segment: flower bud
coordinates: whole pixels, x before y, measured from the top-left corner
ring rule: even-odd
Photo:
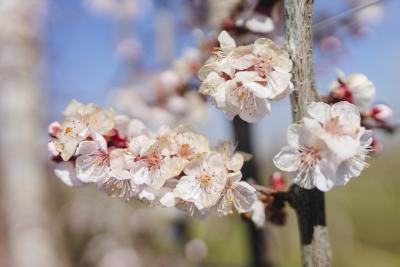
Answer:
[[[59,133],[61,132],[62,127],[60,123],[56,121],[54,122],[52,122],[48,127],[48,133],[51,137],[55,138],[58,134]]]
[[[393,113],[392,109],[386,105],[384,104],[378,104],[371,109],[370,114],[371,117],[380,122],[385,122]]]
[[[280,172],[275,172],[271,175],[270,179],[271,185],[275,190],[280,191],[284,190],[285,186],[285,179],[284,175]]]

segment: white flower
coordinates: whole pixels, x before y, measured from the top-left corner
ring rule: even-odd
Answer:
[[[244,120],[248,122],[256,122],[263,118],[266,114],[270,113],[270,105],[267,99],[270,92],[262,85],[263,79],[259,77],[258,73],[253,71],[243,71],[237,73],[233,79],[225,83],[225,105],[223,109],[229,119],[233,119],[234,116],[239,115]]]
[[[222,155],[225,165],[228,171],[236,172],[240,172],[240,171],[243,166],[245,159],[244,153],[242,152],[236,152],[235,154],[235,146],[230,142],[227,141],[222,143],[219,147],[217,147],[216,151]]]
[[[118,197],[127,200],[127,201],[136,198],[140,192],[139,187],[132,181],[130,172],[128,164],[126,162],[126,149],[115,149],[110,152],[110,170],[108,176],[103,180],[99,180],[99,187],[103,190],[109,195],[113,197]]]
[[[359,73],[351,74],[346,78],[342,72],[338,70],[338,76],[337,80],[332,83],[330,87],[331,96],[338,100],[344,100],[354,104],[362,112],[368,111],[368,107],[372,102],[375,96],[375,87],[373,83],[363,74]]]
[[[322,102],[313,102],[308,105],[307,112],[310,118],[303,118],[304,123],[313,133],[318,135],[337,156],[339,160],[346,159],[352,156],[360,145],[359,134],[362,128],[361,125],[361,119],[360,114],[356,106],[345,101],[344,101],[333,104],[332,106]]]
[[[217,204],[218,212],[224,215],[231,214],[236,210],[240,213],[242,213],[250,211],[257,198],[256,192],[255,188],[250,185],[244,181],[240,181],[242,176],[240,172],[230,174],[228,179],[224,190],[220,199]]]
[[[274,158],[274,163],[279,169],[289,172],[295,183],[305,188],[309,189],[316,187],[322,191],[328,191],[334,186],[343,185],[347,183],[351,177],[358,176],[362,169],[367,165],[364,161],[368,152],[372,140],[370,131],[366,130],[360,126],[360,116],[356,107],[348,102],[340,102],[330,106],[324,103],[320,102],[318,103],[312,103],[308,106],[307,111],[311,118],[303,118],[303,124],[295,124],[288,128],[287,137],[289,146],[285,146]]]
[[[202,135],[195,133],[193,130],[186,126],[180,126],[170,131],[168,136],[170,145],[169,150],[169,155],[175,155],[183,159],[190,160],[203,155],[209,152],[209,146],[207,138]]]
[[[290,94],[293,90],[293,86],[291,82],[291,75],[292,63],[287,52],[279,47],[269,39],[257,39],[253,45],[241,46],[237,47],[234,41],[227,32],[223,31],[219,36],[220,48],[211,62],[203,66],[199,71],[199,77],[202,82],[199,90],[202,94],[211,96],[217,107],[223,110],[230,120],[238,114],[243,120],[250,122],[256,122],[270,112],[269,100],[278,100]]]
[[[184,200],[184,201],[193,202],[197,208],[201,210],[205,208],[209,208],[215,205],[218,200],[219,199],[227,181],[227,173],[222,156],[215,152],[211,152],[209,155],[203,158],[192,161],[184,170],[185,176],[181,177],[176,187],[174,192],[176,196]]]
[[[162,187],[165,181],[180,174],[183,168],[184,161],[177,157],[171,157],[168,153],[168,151],[162,141],[142,135],[135,138],[130,142],[129,151],[130,152],[126,158],[132,177],[133,182],[139,185],[146,184],[154,188],[158,189]]]
[[[76,160],[76,171],[78,179],[84,182],[97,182],[107,177],[110,169],[110,158],[107,150],[107,146],[102,146],[96,141],[81,141],[77,149],[76,154],[79,155]]]
[[[255,41],[254,46],[253,55],[255,56],[254,63],[254,67],[255,69],[261,77],[266,79],[266,88],[268,92],[268,99],[273,100],[278,100],[290,94],[293,90],[293,86],[291,82],[291,76],[290,72],[292,69],[292,63],[287,52],[283,49],[279,48],[272,40],[261,38]]]
[[[57,149],[61,154],[62,160],[67,161],[74,155],[76,148],[81,141],[85,140],[89,136],[101,144],[105,142],[103,135],[113,129],[114,125],[114,120],[115,114],[111,109],[107,110],[104,110],[93,104],[84,105],[74,100],[69,104],[64,112],[65,120],[62,124],[62,130],[57,134],[56,145]]]
[[[334,162],[334,155],[323,141],[313,134],[313,132],[304,125],[295,124],[288,128],[288,137],[289,146],[283,147],[279,153],[274,158],[274,164],[281,170],[288,172],[295,183],[304,188],[310,189],[321,184],[325,184],[325,181],[333,177],[334,177],[337,166]]]

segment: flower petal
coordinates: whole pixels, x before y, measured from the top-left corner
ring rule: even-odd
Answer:
[[[281,149],[281,150],[273,159],[275,166],[281,170],[289,172],[293,172],[298,170],[300,165],[300,155],[298,149],[290,146],[286,146]]]

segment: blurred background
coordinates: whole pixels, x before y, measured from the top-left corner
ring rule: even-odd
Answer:
[[[196,75],[197,70],[209,56],[220,29],[230,30],[239,43],[245,43],[263,35],[283,44],[282,1],[195,0],[0,0],[0,197],[0,266],[80,267],[221,266],[237,267],[252,266],[254,259],[253,237],[240,217],[198,219],[186,217],[175,210],[151,208],[110,198],[92,186],[73,188],[67,186],[53,175],[54,165],[47,156],[47,125],[54,120],[61,120],[63,110],[71,99],[113,107],[116,111],[142,120],[150,127],[188,123],[210,138],[213,144],[235,136],[231,122],[195,91],[199,84]],[[326,94],[339,68],[348,74],[358,72],[365,73],[377,88],[376,103],[385,103],[394,109],[393,121],[398,122],[400,107],[399,79],[400,59],[400,0],[315,1],[314,51],[317,85],[321,94]],[[370,168],[344,188],[338,188],[326,194],[328,224],[334,252],[334,266],[400,266],[400,151],[399,134],[388,135],[378,132],[376,136],[382,150],[369,160]],[[269,184],[269,175],[276,171],[271,159],[285,142],[285,131],[291,120],[289,99],[272,105],[273,113],[251,128],[252,151],[261,183]],[[300,266],[299,240],[295,214],[287,207],[287,221],[283,227],[268,223],[261,232],[266,243],[264,256],[269,266]],[[248,16],[257,18],[257,22],[249,23]]]

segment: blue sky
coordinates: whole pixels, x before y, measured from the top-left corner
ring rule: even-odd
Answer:
[[[47,120],[59,118],[64,107],[72,98],[85,102],[95,102],[102,105],[110,104],[109,95],[113,88],[117,87],[129,73],[123,61],[115,56],[114,52],[118,38],[117,23],[111,16],[94,14],[87,9],[81,0],[48,0],[47,14],[44,21],[43,55],[44,59],[44,91],[47,101]],[[325,73],[317,77],[318,88],[323,91],[327,89],[329,83],[335,76],[336,69],[341,68],[345,73],[364,72],[376,85],[378,94],[377,99],[394,106],[398,117],[400,106],[399,82],[398,81],[400,65],[400,17],[397,13],[400,9],[400,0],[386,0],[385,5],[385,17],[383,21],[369,26],[371,34],[363,38],[352,38],[345,41],[345,51],[337,62],[333,64],[316,56],[316,62],[324,62]],[[165,1],[154,1],[152,5],[145,6],[137,17],[129,22],[129,34],[134,38],[141,40],[143,44],[142,56],[140,64],[149,69],[159,69],[166,66],[165,62],[160,62],[155,51],[157,45],[154,39],[157,14],[163,10],[167,10],[175,19],[174,24],[175,28],[174,32],[176,41],[174,49],[175,54],[179,54],[182,49],[187,46],[195,46],[195,40],[185,25],[185,14],[182,7],[185,0]],[[265,119],[255,126],[257,130],[256,138],[263,141],[259,150],[264,151],[266,146],[272,147],[278,143],[283,142],[285,130],[290,121],[290,115],[288,102],[273,104],[273,115]],[[228,136],[229,123],[224,119],[221,112],[213,111],[213,119],[208,126],[215,126],[216,131],[210,133],[214,139],[220,140]],[[333,14],[337,14],[346,9],[342,1],[324,1],[316,1],[315,11],[328,10]],[[268,136],[276,136],[279,142],[275,139],[271,142],[266,141]]]

